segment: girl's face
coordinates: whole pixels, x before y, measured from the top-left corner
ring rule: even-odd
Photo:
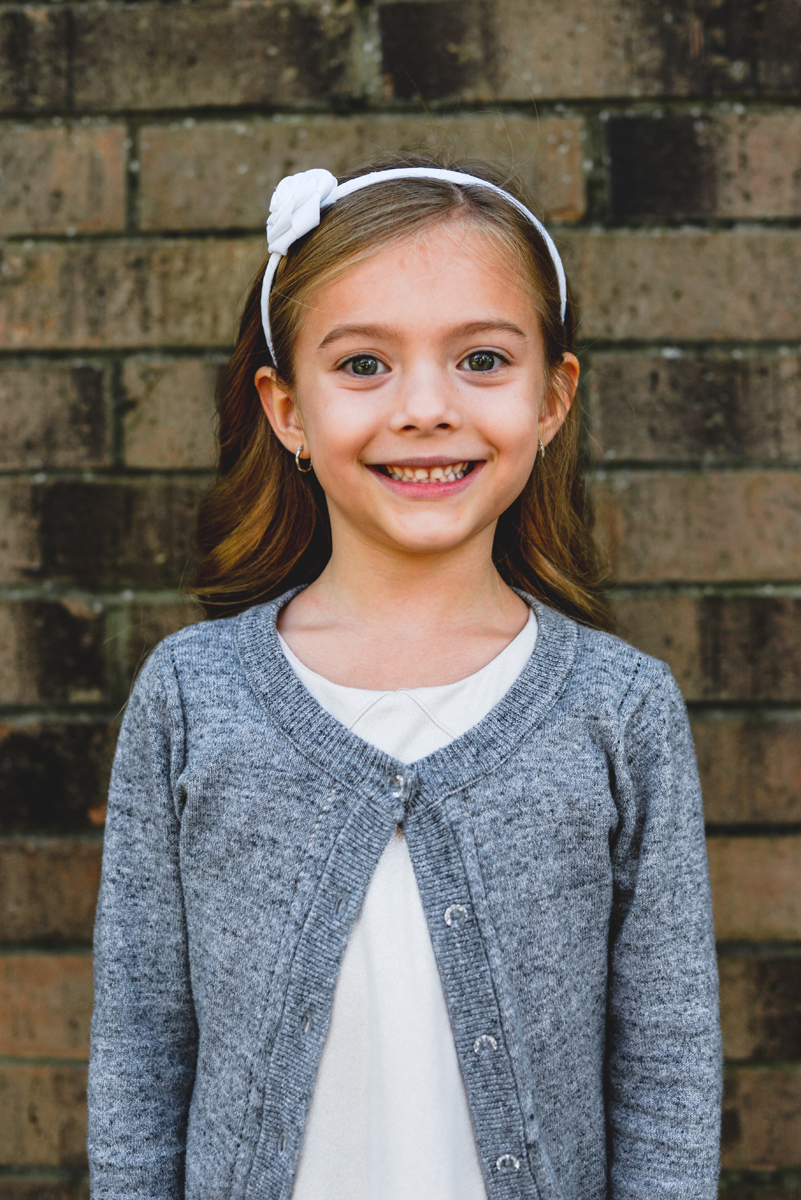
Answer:
[[[295,385],[291,393],[281,386],[264,367],[255,375],[262,402],[276,434],[293,455],[302,443],[328,500],[334,546],[345,531],[405,554],[448,552],[493,529],[498,517],[520,494],[533,468],[540,438],[547,445],[564,418],[579,376],[576,357],[565,355],[561,403],[546,395],[544,355],[538,315],[516,272],[494,240],[456,219],[386,248],[321,289],[312,300],[297,337]]]

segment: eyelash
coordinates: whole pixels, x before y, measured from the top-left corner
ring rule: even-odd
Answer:
[[[368,354],[355,354],[344,360],[336,369],[340,371],[344,371],[349,366],[358,361],[369,361],[378,363],[382,367],[386,368],[386,364],[376,355]],[[382,373],[379,370],[376,374]],[[368,378],[371,376],[363,376]]]
[[[499,360],[498,365],[490,371],[484,372],[469,372],[476,374],[491,374],[501,366],[509,366],[509,360],[505,355],[493,350],[478,349],[471,351],[460,360],[459,366],[472,356],[478,354],[487,354]],[[357,360],[372,360],[385,367],[387,366],[381,359],[374,355],[364,354],[355,354],[346,359],[335,369],[343,371]],[[384,372],[377,371],[373,376],[367,375],[361,377],[365,378],[372,378]]]
[[[510,361],[506,356],[497,351],[488,349],[479,348],[470,352],[464,356],[459,365],[475,355],[486,354],[500,361],[491,371],[481,372],[482,371],[469,372],[475,374],[483,374],[487,375],[492,374],[499,369],[500,366],[508,366]]]

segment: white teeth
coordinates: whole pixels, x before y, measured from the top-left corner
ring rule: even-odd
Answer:
[[[467,461],[429,469],[413,468],[401,466],[387,465],[386,469],[390,477],[400,481],[420,483],[443,482],[454,482],[464,477],[469,463]]]

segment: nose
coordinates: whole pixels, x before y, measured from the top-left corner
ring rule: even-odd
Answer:
[[[406,375],[396,393],[397,404],[390,423],[393,432],[432,434],[436,431],[450,431],[459,428],[463,423],[456,401],[456,397],[452,382],[433,365],[410,372]]]

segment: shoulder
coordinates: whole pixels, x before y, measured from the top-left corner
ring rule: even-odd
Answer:
[[[241,614],[237,616],[203,620],[186,626],[164,638],[155,646],[136,679],[132,697],[159,694],[165,695],[168,701],[185,702],[204,692],[219,694],[219,685],[237,678],[241,673],[236,641],[236,630]]]
[[[681,698],[668,664],[640,650],[614,634],[584,626],[551,609],[538,605],[537,616],[544,628],[572,632],[574,653],[571,677],[572,690],[585,696],[593,707],[617,712],[624,720],[636,709],[650,698]]]

